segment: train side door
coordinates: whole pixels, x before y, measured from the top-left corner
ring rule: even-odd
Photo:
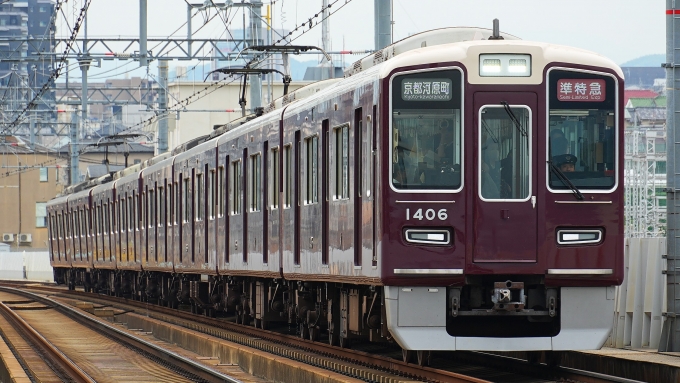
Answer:
[[[473,211],[473,263],[532,263],[537,261],[537,217],[536,201],[537,177],[536,159],[537,95],[532,93],[477,92],[474,97],[475,141],[475,205]]]

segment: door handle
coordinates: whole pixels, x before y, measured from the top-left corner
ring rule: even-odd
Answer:
[[[536,204],[536,196],[531,196],[532,209],[533,207],[535,210]]]

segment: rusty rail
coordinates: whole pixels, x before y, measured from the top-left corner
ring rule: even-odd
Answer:
[[[114,302],[144,310],[153,309],[154,312],[193,323],[234,332],[251,337],[282,344],[352,363],[386,371],[390,373],[433,382],[466,382],[483,383],[489,381],[449,371],[419,366],[388,357],[370,354],[365,352],[333,346],[304,339],[298,337],[215,319],[161,306],[151,306],[139,301],[75,291],[68,291],[53,287],[39,286],[21,287],[70,295],[91,300],[110,303]],[[493,367],[500,370],[510,371],[522,375],[587,383],[638,383],[633,380],[568,368],[531,365],[519,359],[471,352],[460,352],[456,357],[471,363]]]
[[[4,303],[0,302],[0,313],[19,331],[25,335],[34,346],[44,350],[54,364],[64,373],[70,377],[74,382],[81,383],[97,383],[57,348],[53,345]]]

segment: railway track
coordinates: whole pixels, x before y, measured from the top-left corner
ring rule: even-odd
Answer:
[[[41,286],[32,289],[73,299],[85,300],[101,305],[114,305],[122,310],[141,313],[157,320],[282,356],[368,382],[380,381],[380,373],[384,376],[400,377],[404,379],[432,382],[484,382],[491,381],[546,382],[562,381],[592,383],[609,382],[631,383],[635,381],[622,378],[566,368],[530,364],[520,359],[484,353],[462,352],[432,353],[432,367],[423,367],[401,361],[401,351],[392,346],[369,344],[358,344],[352,349],[340,348],[308,340],[282,332],[263,330],[230,322],[223,319],[210,318],[182,311],[126,299],[66,290],[58,288]]]
[[[46,358],[45,362],[53,371],[53,376],[48,376],[47,381],[44,373],[38,374],[34,363],[24,360],[20,361],[32,381],[106,382],[118,380],[184,382],[220,382],[239,383],[243,382],[184,356],[168,350],[113,326],[97,320],[76,309],[72,309],[52,299],[12,288],[2,287],[0,291],[0,299],[11,304],[0,303],[0,312],[22,338],[26,339],[31,348],[40,355]],[[30,300],[16,300],[17,295]],[[15,353],[21,360],[24,353]],[[22,315],[17,314],[17,310],[25,310]],[[44,310],[36,315],[38,309]]]

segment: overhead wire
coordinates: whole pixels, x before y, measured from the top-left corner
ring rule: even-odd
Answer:
[[[323,17],[323,6],[320,11],[315,14],[306,21],[298,25],[285,36],[276,41],[275,45],[283,41],[301,28],[303,28],[308,25],[310,27],[306,30],[303,30],[299,35],[289,41],[284,45],[289,45],[293,42],[318,25],[325,19],[330,17],[352,1],[353,0],[342,0],[344,2],[325,17]],[[183,108],[217,90],[236,81],[235,77],[230,83],[221,83],[234,76],[230,75],[224,79],[212,82],[211,84],[168,107],[166,110],[171,111],[178,106],[182,106]],[[137,131],[135,128],[139,127],[140,130],[154,123],[158,116],[153,116],[147,119],[129,127],[121,132],[122,133]],[[250,61],[259,63],[264,62],[265,57],[257,59],[263,55],[257,55]],[[329,9],[341,0],[336,0],[326,6]],[[318,18],[321,14],[321,19],[314,22],[311,20]],[[198,96],[202,93],[207,92],[210,88],[211,92]],[[272,56],[268,52],[265,56]],[[214,87],[218,88],[211,89]]]
[[[43,85],[40,90],[24,108],[9,126],[5,126],[3,129],[3,134],[10,133],[11,135],[11,129],[16,128],[22,118],[28,110],[34,108],[36,105],[36,101],[44,95],[50,88],[51,83],[59,77],[66,62],[66,58],[74,43],[90,4],[91,0],[87,0],[81,9],[77,20],[73,27],[71,35],[67,43],[64,51],[60,59],[58,67],[54,70],[48,80]]]

